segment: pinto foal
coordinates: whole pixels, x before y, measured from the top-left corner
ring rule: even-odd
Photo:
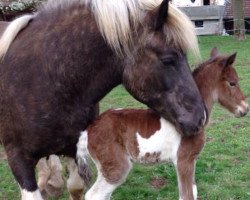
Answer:
[[[85,200],[109,200],[112,193],[126,178],[132,167],[132,162],[137,162],[145,164],[166,161],[171,161],[175,165],[178,177],[179,197],[182,200],[190,200],[197,199],[197,189],[194,176],[195,168],[195,162],[205,143],[205,135],[204,131],[197,135],[190,137],[184,137],[180,131],[175,128],[175,126],[158,115],[153,110],[133,109],[123,109],[119,110],[110,110],[105,112],[91,125],[81,135],[78,145],[78,150],[77,154],[79,162],[85,162],[85,168],[89,170],[86,158],[90,155],[96,165],[98,171],[97,180],[86,194]],[[218,102],[236,116],[239,117],[246,115],[249,109],[244,96],[239,87],[237,74],[232,65],[235,61],[236,53],[229,56],[219,56],[216,47],[211,52],[211,58],[199,66],[193,73],[194,78],[203,97],[208,110],[208,117],[211,112],[214,103]],[[90,175],[90,170],[85,172]],[[87,174],[84,179],[88,179]]]

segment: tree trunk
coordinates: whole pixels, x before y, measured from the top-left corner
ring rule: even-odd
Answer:
[[[246,39],[245,32],[246,31],[245,28],[244,13],[243,4],[243,0],[232,0],[233,13],[234,21],[234,34],[235,38],[239,40],[243,40]]]

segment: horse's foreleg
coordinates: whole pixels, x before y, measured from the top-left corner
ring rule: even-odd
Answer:
[[[47,184],[48,178],[49,180],[50,174],[51,172],[47,162],[47,159],[44,157],[42,158],[38,161],[36,168],[37,166],[38,174],[38,186],[41,192],[45,191]]]
[[[67,181],[67,188],[70,194],[70,200],[81,200],[83,196],[84,188],[84,182],[82,178],[80,176],[78,172],[78,168],[76,163],[74,159],[70,158],[67,158],[67,166],[69,173],[69,177]]]
[[[6,149],[6,151],[8,158],[8,162],[11,169],[16,179],[19,184],[21,191],[22,200],[43,200],[43,199],[37,185],[35,175],[35,166],[37,161],[27,157],[28,156],[24,156],[22,152],[18,149],[14,147],[8,149],[10,149],[11,150]]]
[[[194,176],[195,164],[195,160],[193,159],[190,160],[186,159],[177,162],[176,168],[178,179],[179,195],[179,199],[182,200],[196,200],[197,198],[197,188],[195,183],[194,182]]]
[[[62,189],[64,185],[64,180],[62,174],[63,167],[60,161],[60,158],[56,155],[50,155],[48,161],[48,165],[50,169],[50,176],[48,180],[46,188],[46,192],[52,197],[59,197],[62,193]]]

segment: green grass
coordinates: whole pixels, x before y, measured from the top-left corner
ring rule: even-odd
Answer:
[[[211,118],[211,123],[207,130],[207,142],[197,162],[196,173],[196,177],[198,188],[199,198],[203,200],[245,200],[250,199],[250,139],[249,135],[250,131],[250,115],[243,118],[235,118],[229,113],[218,106],[216,106],[213,111]],[[175,170],[171,164],[158,164],[160,165],[148,166],[135,165],[126,182],[115,191],[112,198],[114,200],[171,200],[178,199],[178,191]],[[247,40],[239,42],[230,37],[209,36],[199,37],[201,53],[203,59],[207,59],[210,54],[211,47],[218,46],[219,52],[228,54],[238,52],[235,66],[239,74],[241,87],[245,94],[250,94],[250,38],[248,35]],[[124,90],[122,86],[118,86],[101,101],[101,111],[111,108],[126,107],[131,107],[140,108],[145,106],[136,101]],[[7,164],[5,161],[0,161],[0,200],[12,200],[19,199],[19,191]],[[153,178],[159,178],[164,179],[167,183],[162,187],[155,190],[150,183]],[[66,191],[61,199],[68,199]],[[190,62],[194,65],[194,59],[190,56]]]

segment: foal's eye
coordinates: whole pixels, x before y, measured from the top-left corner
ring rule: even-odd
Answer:
[[[237,85],[236,84],[235,82],[229,82],[229,86],[233,87]]]

